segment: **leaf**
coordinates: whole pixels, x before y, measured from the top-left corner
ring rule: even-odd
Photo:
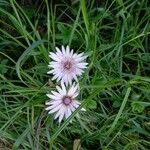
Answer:
[[[90,109],[96,109],[97,108],[97,104],[96,101],[92,100],[89,100],[86,106]]]
[[[8,61],[9,60],[5,59],[1,61],[0,64],[0,73],[3,75],[7,72],[8,68],[7,70],[6,65]]]
[[[23,83],[25,83],[22,78],[20,72],[21,63],[24,58],[35,48],[37,47],[44,42],[46,42],[46,40],[39,40],[35,42],[27,48],[19,58],[16,64],[16,71],[19,78]]]
[[[131,104],[132,110],[133,112],[137,112],[140,113],[144,111],[144,105],[143,107],[142,103],[140,103],[136,101],[137,102],[132,102]]]

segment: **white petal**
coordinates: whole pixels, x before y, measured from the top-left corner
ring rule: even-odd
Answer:
[[[73,55],[73,48],[70,52],[70,57],[74,56]]]
[[[85,69],[83,68],[87,68],[87,66],[85,66],[89,63],[79,63],[78,62],[77,67]]]
[[[50,92],[60,99],[62,96],[60,93],[53,91]]]
[[[59,124],[62,120],[64,116],[64,112],[63,112],[59,115],[59,119],[58,122],[59,120]]]
[[[49,110],[54,109],[54,108],[59,106],[60,105],[60,101],[59,103],[55,103],[54,105],[51,105],[46,108],[45,109],[45,110]]]
[[[79,106],[79,104],[75,101],[73,101],[72,104],[75,108],[78,108]]]
[[[59,105],[47,113],[53,113],[59,110],[60,108],[61,110],[62,104]]]
[[[52,100],[48,102],[46,102],[46,105],[55,105],[56,104],[57,105],[61,103],[63,101],[59,100]]]
[[[77,58],[77,54],[75,52],[72,57],[74,57],[72,58],[76,60]]]
[[[76,74],[78,75],[82,75],[82,74],[84,71],[82,69],[78,68],[76,70]]]
[[[71,103],[69,106],[69,107],[72,113],[73,111],[74,113],[75,108]]]
[[[72,78],[71,76],[68,80],[70,85],[72,84]]]
[[[68,45],[66,48],[66,55],[69,56],[70,56],[70,49]]]
[[[63,77],[63,82],[61,83],[65,83],[67,86],[69,82],[68,79],[67,75],[66,73]]]
[[[68,91],[68,95],[71,96],[74,94],[74,82],[73,85],[71,87]]]
[[[82,53],[76,55],[78,56],[75,57],[80,58],[84,56],[84,55],[83,51]]]
[[[83,57],[76,56],[75,59],[75,61],[80,62],[86,59],[88,57],[86,56],[81,56]]]
[[[61,60],[63,59],[63,55],[59,48],[56,47],[56,53],[57,57]]]
[[[77,97],[79,95],[79,91],[75,93],[72,95],[72,97],[73,99]]]
[[[76,93],[78,89],[78,85],[73,84],[71,88],[69,89],[68,94],[69,96],[73,96],[75,93],[75,91]]]
[[[56,119],[60,116],[61,112],[60,113],[61,108],[55,115],[54,119]]]
[[[62,53],[58,47],[55,47],[55,48],[57,52],[57,53],[62,54]]]
[[[60,82],[58,81],[62,78],[61,74],[60,74],[57,79],[57,82]]]
[[[49,57],[56,61],[60,62],[61,61],[55,53],[51,52],[50,53]]]
[[[61,95],[65,95],[67,93],[63,93],[65,92],[58,86],[56,86],[56,88]]]
[[[71,114],[71,111],[69,107],[68,107],[65,113],[66,120]]]
[[[63,55],[66,55],[66,52],[64,46],[62,46],[62,51]]]
[[[75,100],[73,101],[79,105],[81,104],[79,101]]]
[[[55,114],[55,118],[54,119],[58,118],[60,115],[61,114],[65,111],[64,109],[64,105],[62,105],[61,109]]]
[[[49,98],[54,100],[57,99],[59,98],[54,95],[50,94],[46,94]]]
[[[67,85],[70,84],[68,85],[72,85],[72,82],[73,78],[72,73],[70,74],[68,74],[65,76],[64,77],[65,82],[63,82]]]
[[[58,65],[59,63],[60,62],[51,61],[50,63],[49,61],[49,66]]]
[[[51,70],[47,72],[47,74],[51,74],[54,73],[54,70]]]
[[[54,73],[53,74],[55,77],[56,75],[58,80],[60,77],[60,80],[63,76],[63,74],[57,70],[55,69]]]
[[[65,84],[64,79],[62,77],[61,84]]]
[[[77,83],[78,81],[78,79],[76,74],[74,72],[73,77],[74,78]]]
[[[59,63],[54,63],[56,64],[49,64],[48,67],[51,68],[60,68],[60,67]]]
[[[59,116],[59,124],[61,122],[65,114],[65,109],[67,108],[63,107],[61,108],[62,110]]]
[[[87,110],[83,108],[80,110],[85,111]]]
[[[66,92],[66,88],[64,84],[64,83],[61,82],[61,86],[64,93],[66,96],[67,90]]]
[[[59,74],[55,74],[52,79],[53,80],[57,79],[59,76]]]

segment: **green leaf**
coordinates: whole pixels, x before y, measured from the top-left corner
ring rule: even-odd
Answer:
[[[96,109],[97,108],[97,104],[96,101],[92,100],[89,100],[86,106],[88,107],[86,108],[92,109]]]
[[[142,103],[136,102],[132,102],[131,107],[132,107],[132,111],[135,112],[136,112],[140,113],[144,111],[144,105],[143,107]]]
[[[8,61],[9,60],[5,59],[1,61],[0,64],[0,73],[4,75],[7,71],[8,69],[7,70],[6,65]]]
[[[25,83],[22,78],[20,73],[20,69],[22,64],[21,63],[24,58],[34,49],[36,48],[41,44],[47,41],[45,40],[39,40],[35,42],[27,48],[19,58],[16,64],[16,71],[19,78],[23,83]]]

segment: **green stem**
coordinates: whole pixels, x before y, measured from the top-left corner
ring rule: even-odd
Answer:
[[[89,34],[89,24],[87,12],[85,1],[86,0],[80,0],[80,4],[83,16],[84,21],[86,28],[88,36]]]
[[[131,91],[131,87],[128,87],[126,94],[123,100],[122,104],[116,117],[111,127],[108,131],[108,134],[110,134],[113,130],[119,119],[123,111],[123,110],[125,107],[127,101],[130,93]]]

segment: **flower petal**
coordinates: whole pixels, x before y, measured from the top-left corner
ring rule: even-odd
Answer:
[[[71,111],[69,107],[66,109],[65,116],[66,120],[71,114]]]
[[[57,112],[62,106],[62,104],[59,105],[53,109],[48,112],[49,114],[52,113]]]
[[[53,59],[54,60],[59,62],[60,60],[56,54],[52,52],[51,51],[49,57]]]

